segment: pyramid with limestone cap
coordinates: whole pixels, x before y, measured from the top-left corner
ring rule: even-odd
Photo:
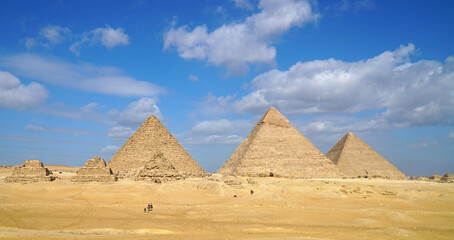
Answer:
[[[217,173],[244,176],[276,176],[296,178],[315,178],[324,177],[331,178],[342,177],[342,174],[335,165],[306,138],[298,130],[294,128],[286,118],[274,108],[272,106],[257,124],[249,135],[238,147]]]
[[[336,164],[346,177],[377,177],[393,179],[406,179],[406,176],[388,161],[353,133],[348,133],[325,155],[329,158]]]
[[[200,176],[205,174],[204,170],[196,162],[186,151],[154,115],[151,115],[127,141],[110,160],[107,165],[116,173],[120,173],[120,177],[124,173],[137,171],[145,166],[157,153],[161,153],[176,170],[180,174],[186,176]]]

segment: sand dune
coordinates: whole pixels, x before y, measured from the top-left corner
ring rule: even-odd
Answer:
[[[454,235],[454,185],[437,183],[400,180],[362,179],[326,179],[306,180],[275,178],[254,178],[255,184],[249,184],[246,178],[224,177],[220,175],[203,178],[194,178],[160,184],[152,184],[144,182],[124,181],[112,183],[71,183],[64,178],[67,174],[61,173],[63,177],[53,182],[22,184],[7,184],[0,181],[0,239],[452,239]],[[153,203],[154,211],[145,214],[143,209],[149,201]],[[252,196],[251,189],[255,192]]]

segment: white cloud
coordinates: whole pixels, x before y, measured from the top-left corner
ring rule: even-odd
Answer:
[[[200,81],[198,80],[200,79],[196,76],[192,74],[190,74],[188,78],[190,80],[194,82]]]
[[[53,44],[57,44],[62,42],[65,40],[69,39],[71,36],[71,30],[68,28],[55,25],[48,25],[40,30],[40,36],[41,36],[46,39],[49,43]]]
[[[53,45],[60,44],[71,39],[72,37],[72,33],[70,29],[66,27],[62,27],[57,25],[48,25],[47,27],[41,28],[37,37],[30,37],[25,39],[24,43],[27,50],[31,50],[33,48],[38,46],[46,48],[52,48]]]
[[[24,129],[27,131],[32,132],[43,132],[57,134],[80,136],[82,135],[87,136],[95,135],[96,133],[92,131],[83,130],[79,129],[67,128],[45,128],[45,127],[28,124],[29,125],[26,125]]]
[[[117,152],[120,148],[121,147],[110,145],[108,146],[107,146],[102,149],[101,148],[101,153],[106,154],[113,154]]]
[[[448,136],[448,138],[450,138],[454,139],[454,132],[451,132]]]
[[[21,83],[19,79],[13,75],[8,72],[0,71],[0,107],[7,108],[24,109],[39,105],[48,97],[48,91],[41,85],[37,83],[33,82],[27,85]]]
[[[40,29],[38,36],[27,38],[23,41],[27,49],[29,50],[37,46],[40,46],[46,48],[51,48],[53,45],[68,42],[73,39],[76,41],[70,45],[69,50],[73,52],[77,55],[80,55],[80,49],[85,45],[91,46],[100,44],[110,49],[122,45],[129,45],[129,37],[123,28],[119,27],[115,29],[109,26],[102,28],[98,28],[78,34],[73,35],[71,30],[69,28],[56,25],[49,25]]]
[[[436,61],[421,60],[412,64],[409,59],[414,50],[414,46],[410,44],[391,51],[387,51],[373,58],[356,62],[345,62],[333,59],[304,62],[299,62],[286,71],[273,70],[259,75],[252,80],[253,91],[233,103],[234,108],[237,112],[258,114],[263,112],[271,106],[275,106],[281,111],[287,113],[354,113],[369,110],[376,110],[385,111],[383,114],[365,122],[364,124],[400,127],[412,125],[428,125],[444,123],[453,124],[454,115],[454,57],[447,58],[444,65]]]
[[[218,119],[220,120],[207,121],[203,121],[197,124],[192,128],[192,132],[198,134],[206,135],[227,133],[233,130],[234,126],[233,125],[229,120],[223,119]]]
[[[192,136],[182,139],[182,142],[189,145],[239,145],[244,139],[245,138],[237,135],[210,135],[208,136]]]
[[[197,113],[203,115],[220,115],[225,114],[229,112],[231,112],[232,109],[231,105],[231,101],[235,100],[236,95],[230,95],[217,97],[215,96],[211,93],[210,93],[203,99],[204,100],[197,103]]]
[[[57,102],[47,106],[40,106],[34,109],[35,112],[46,115],[81,121],[91,121],[104,124],[110,125],[115,124],[115,120],[109,117],[107,113],[102,111],[105,107],[93,102],[83,106],[79,107],[73,106],[69,106],[61,102]]]
[[[108,136],[112,139],[116,141],[122,141],[126,140],[130,137],[131,137],[134,132],[131,128],[127,127],[117,126],[118,127],[113,127],[107,130],[108,134]]]
[[[77,41],[70,46],[70,51],[74,52],[76,55],[80,55],[80,50],[85,44],[92,45],[100,44],[110,49],[122,45],[129,45],[129,37],[124,31],[121,27],[114,29],[109,26],[104,27],[106,28],[97,28],[93,30],[83,33],[78,41]]]
[[[25,126],[25,130],[27,131],[34,132],[43,132],[46,130],[43,127],[39,126],[31,125],[29,124]]]
[[[74,106],[69,106],[61,102],[54,103],[48,106],[45,105],[34,108],[33,111],[37,113],[47,115],[81,121],[91,121],[103,124],[118,127],[124,127],[122,136],[128,132],[127,127],[139,127],[149,116],[154,115],[159,119],[162,120],[162,115],[157,104],[158,99],[150,98],[140,98],[139,100],[131,102],[124,110],[112,109],[108,109],[107,106],[100,105],[96,102],[92,102],[80,107]],[[115,134],[112,129],[108,130],[108,134],[113,138],[121,137],[119,133],[120,128],[117,128]],[[50,129],[46,128],[44,129],[47,131]]]
[[[120,125],[127,126],[137,127],[146,120],[149,116],[154,115],[159,119],[163,118],[162,117],[159,107],[157,105],[157,99],[153,98],[140,98],[139,100],[131,103],[126,107],[126,109],[121,112],[114,110],[109,112],[109,115],[115,119]]]
[[[177,135],[180,141],[186,144],[197,145],[237,145],[241,143],[245,138],[241,136],[247,136],[251,130],[254,124],[252,120],[235,120],[233,121],[225,119],[218,119],[216,120],[203,121],[196,124],[190,131]]]
[[[436,144],[437,146],[437,142],[435,141],[431,142],[421,142],[409,145],[408,146],[408,147],[418,149],[422,149],[435,146]]]
[[[175,47],[181,58],[188,59],[207,60],[211,65],[226,67],[230,73],[238,74],[242,74],[246,73],[250,64],[274,64],[276,54],[276,50],[273,44],[279,36],[289,29],[317,19],[318,15],[312,12],[310,4],[306,1],[280,0],[261,0],[258,7],[262,11],[249,17],[243,23],[235,23],[222,26],[209,33],[206,25],[201,25],[196,27],[191,31],[187,26],[183,26],[176,29],[173,28],[165,34],[165,38],[164,49]]]
[[[29,50],[33,48],[33,47],[37,45],[37,43],[35,39],[33,38],[26,38],[25,41],[25,45],[28,51]]]
[[[164,89],[149,82],[145,81],[140,81],[124,74],[121,70],[113,67],[97,66],[87,63],[82,63],[74,64],[58,58],[52,57],[45,57],[33,54],[19,54],[15,55],[0,57],[0,66],[9,70],[14,74],[56,85],[64,86],[85,91],[110,95],[125,96],[153,96],[164,92]]]
[[[253,9],[253,6],[249,0],[234,0],[235,4],[236,7],[241,8],[249,9]]]

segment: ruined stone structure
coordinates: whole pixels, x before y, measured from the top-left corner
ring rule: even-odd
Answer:
[[[440,178],[439,182],[442,183],[454,183],[454,176],[452,174],[448,173],[445,174],[445,175]]]
[[[120,177],[135,177],[138,171],[151,161],[156,154],[161,153],[172,167],[182,176],[201,176],[205,174],[204,170],[196,162],[185,150],[165,127],[161,123],[154,115],[149,117],[118,151],[110,160],[107,165],[116,173],[118,173]]]
[[[183,179],[183,176],[178,173],[178,172],[165,157],[160,151],[154,155],[148,163],[146,163],[144,167],[138,171],[137,175],[135,176],[135,180],[139,181],[142,180],[154,182],[163,182],[171,180],[178,180]]]
[[[336,164],[346,177],[375,177],[391,179],[406,179],[406,176],[388,161],[358,137],[352,133],[348,133],[325,155]]]
[[[106,167],[106,164],[104,160],[98,156],[87,161],[84,167],[80,168],[78,172],[77,171],[77,176],[72,177],[70,181],[77,182],[107,182],[116,181],[116,177],[113,174],[111,169]]]
[[[252,176],[268,176],[298,178],[337,178],[342,177],[342,174],[336,166],[305,137],[296,129],[292,126],[286,118],[278,112],[275,108],[271,107],[257,124],[248,136],[238,147],[218,172],[225,175]]]
[[[12,183],[25,183],[45,181],[52,181],[56,179],[48,169],[44,167],[43,163],[38,160],[28,160],[23,163],[23,165],[14,169],[12,175],[5,178],[5,182]]]

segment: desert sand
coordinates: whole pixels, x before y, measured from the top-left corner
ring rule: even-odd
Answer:
[[[0,182],[0,239],[454,239],[454,184],[404,180],[364,179],[310,179],[258,178],[249,179],[245,178],[226,177],[216,174],[203,178],[192,178],[158,184],[139,181],[122,180],[109,183],[73,183],[69,180],[78,168],[59,166],[47,166],[60,178],[54,181],[24,184]],[[0,180],[12,172],[11,168],[1,168]],[[154,211],[144,213],[144,207],[151,202],[154,206]],[[251,188],[255,194],[250,194]]]

